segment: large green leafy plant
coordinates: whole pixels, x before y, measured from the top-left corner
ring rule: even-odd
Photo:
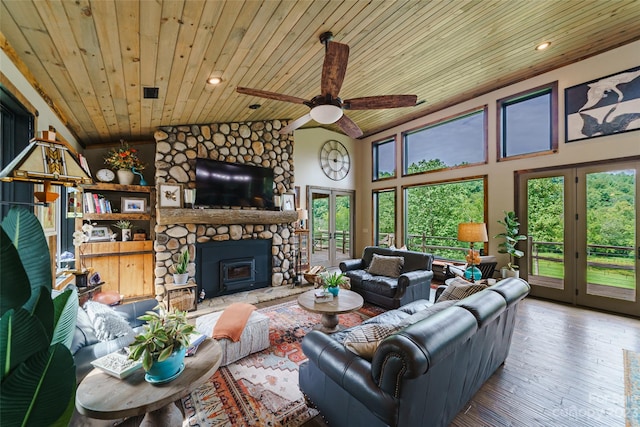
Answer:
[[[510,256],[510,262],[506,265],[510,270],[514,270],[518,268],[514,263],[514,258],[520,258],[524,256],[524,251],[518,250],[516,246],[519,241],[528,239],[523,235],[519,235],[519,228],[520,224],[516,215],[512,210],[508,212],[504,212],[505,216],[503,220],[498,220],[498,223],[505,227],[505,231],[495,236],[495,238],[505,238],[504,242],[500,243],[498,247],[499,248],[498,253],[507,254]]]
[[[1,377],[0,400],[0,419],[3,426],[67,426],[73,412],[76,382],[74,359],[69,349],[73,338],[78,307],[77,293],[71,290],[60,293],[53,300],[51,294],[52,289],[51,260],[46,240],[41,225],[33,214],[22,208],[13,207],[3,221],[0,231],[0,363]]]

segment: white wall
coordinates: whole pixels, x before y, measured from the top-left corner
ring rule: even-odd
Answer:
[[[356,158],[355,151],[355,145],[362,143],[345,135],[321,128],[309,128],[294,131],[294,164],[295,186],[300,186],[301,196],[300,208],[306,209],[306,195],[308,186],[347,190],[354,190],[356,186],[356,173],[364,167]],[[343,144],[349,153],[351,161],[351,167],[349,172],[343,180],[335,181],[327,177],[321,169],[320,160],[320,152],[323,144],[329,140],[336,140]]]
[[[640,130],[565,144],[564,139],[564,89],[582,83],[632,68],[640,64],[640,41],[608,52],[490,93],[466,102],[413,121],[355,143],[356,156],[359,160],[358,165],[356,210],[358,214],[356,236],[356,254],[366,245],[372,244],[373,234],[371,228],[373,221],[371,213],[371,193],[373,189],[395,187],[400,196],[402,192],[402,185],[439,181],[463,177],[488,175],[488,235],[493,236],[500,232],[497,220],[502,218],[504,210],[514,210],[514,171],[552,166],[572,164],[640,155]],[[488,164],[377,182],[371,182],[371,143],[395,135],[397,139],[396,171],[402,171],[400,150],[402,131],[422,126],[481,106],[488,105]],[[559,148],[557,153],[514,160],[496,162],[496,101],[501,98],[558,80],[559,100]],[[402,245],[402,218],[399,213],[397,226],[398,236],[397,245]],[[489,254],[497,254],[497,240],[489,238]]]
[[[48,130],[50,125],[54,127],[59,134],[77,150],[81,149],[75,137],[71,132],[58,117],[35,89],[31,85],[5,53],[0,50],[0,70],[16,88],[37,110],[39,114],[36,121],[36,136],[38,136],[38,132],[44,130]]]

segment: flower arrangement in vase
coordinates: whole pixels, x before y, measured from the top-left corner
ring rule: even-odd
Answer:
[[[129,147],[129,146],[124,140],[120,140],[120,146],[110,150],[104,159],[104,163],[116,171],[120,184],[132,184],[134,176],[133,171],[140,171],[144,169],[146,165],[139,159],[137,149]]]

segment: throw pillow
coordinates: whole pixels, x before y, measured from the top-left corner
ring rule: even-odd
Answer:
[[[478,282],[474,283],[469,282],[457,277],[451,281],[438,299],[437,303],[450,300],[459,300],[467,297],[468,296],[485,289],[487,286]]]
[[[96,337],[101,341],[106,341],[120,337],[134,332],[126,320],[120,316],[107,305],[89,300],[85,304],[84,308],[92,322]]]
[[[367,270],[370,274],[375,275],[398,278],[404,265],[404,258],[396,256],[386,256],[374,254],[372,260]]]
[[[380,324],[366,324],[353,328],[345,337],[343,343],[347,349],[369,361],[371,361],[381,341],[401,329],[402,327],[398,325]]]
[[[419,311],[402,320],[399,324],[401,327],[405,327],[411,325],[427,318],[434,314],[444,310],[453,305],[458,301],[456,300],[449,300],[447,301],[439,302],[425,309]]]

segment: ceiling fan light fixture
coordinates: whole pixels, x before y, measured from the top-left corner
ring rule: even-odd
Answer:
[[[310,112],[311,117],[317,122],[323,124],[330,124],[334,123],[340,119],[343,114],[343,110],[339,107],[335,105],[327,104],[329,105],[321,105],[313,107]]]

